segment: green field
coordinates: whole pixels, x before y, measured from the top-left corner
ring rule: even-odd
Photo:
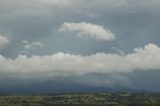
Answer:
[[[127,93],[98,93],[96,94],[69,94],[50,96],[0,96],[0,106],[160,106],[160,94],[141,94],[131,93],[133,94]]]

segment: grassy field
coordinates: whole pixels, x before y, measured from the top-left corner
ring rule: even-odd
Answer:
[[[50,96],[0,96],[0,106],[160,106],[160,94],[141,94],[117,93],[98,93],[96,94],[69,94]]]

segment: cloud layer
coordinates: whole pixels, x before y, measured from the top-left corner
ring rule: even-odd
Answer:
[[[59,31],[68,32],[66,31],[71,32],[77,32],[80,37],[84,37],[85,36],[98,40],[108,40],[106,41],[110,40],[114,40],[115,38],[113,33],[108,29],[104,29],[103,26],[101,26],[94,24],[83,22],[78,23],[68,22],[70,23],[66,22],[62,24],[60,29],[59,30]]]
[[[91,73],[102,73],[127,72],[131,72],[137,70],[155,70],[160,69],[160,64],[159,66],[160,60],[160,48],[157,46],[153,44],[149,44],[142,48],[136,48],[134,53],[130,54],[122,55],[115,54],[99,53],[93,55],[87,56],[75,55],[71,54],[59,53],[51,55],[45,56],[36,56],[28,57],[24,55],[20,55],[16,58],[14,59],[6,58],[2,56],[0,56],[0,73],[2,74],[6,73],[12,75],[12,74],[19,75],[25,75],[29,76],[30,74],[33,78],[33,76],[46,75],[54,76],[69,75],[81,75]]]

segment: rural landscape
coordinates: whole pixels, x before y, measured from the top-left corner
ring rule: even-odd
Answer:
[[[82,94],[75,93],[73,94],[56,95],[52,96],[0,96],[0,106],[160,106],[160,94],[147,94],[141,93],[143,94],[129,93],[102,93],[88,94],[80,93]]]

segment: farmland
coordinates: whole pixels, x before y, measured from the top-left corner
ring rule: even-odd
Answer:
[[[73,94],[69,94],[57,95],[47,96],[43,95],[39,96],[28,96],[30,95],[24,96],[13,96],[15,95],[9,96],[0,96],[0,106],[160,106],[160,95],[156,94],[146,94],[128,93],[93,93],[89,94],[79,93],[75,93]]]

